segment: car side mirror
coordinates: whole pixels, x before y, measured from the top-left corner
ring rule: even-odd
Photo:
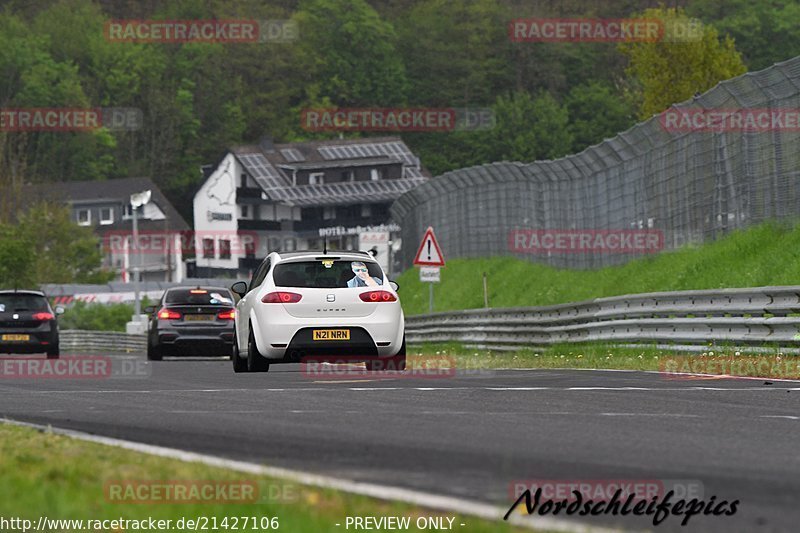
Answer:
[[[399,289],[399,284],[395,281],[389,280],[389,281],[390,288],[391,286],[393,290],[398,291]]]
[[[57,306],[54,311],[56,315],[61,315],[65,313],[65,308],[61,306]]]
[[[148,306],[144,307],[144,312],[148,314],[151,314],[155,312],[156,308],[155,306]]]
[[[242,281],[234,283],[231,287],[231,291],[238,295],[239,297],[243,297],[246,295],[248,288],[247,283]]]

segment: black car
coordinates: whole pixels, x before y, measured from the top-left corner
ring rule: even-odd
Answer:
[[[44,294],[40,291],[26,290],[0,290],[0,352],[11,353],[46,353],[48,358],[59,358],[59,335],[56,315]],[[59,314],[64,311],[60,308],[56,308]]]
[[[233,295],[227,288],[205,287],[190,288],[180,287],[166,290],[158,306],[145,308],[145,312],[150,314],[148,336],[147,355],[149,360],[161,360],[163,356],[190,355],[230,355],[233,344],[235,310]]]

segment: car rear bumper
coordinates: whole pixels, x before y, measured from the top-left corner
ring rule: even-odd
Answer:
[[[217,328],[175,328],[158,330],[151,341],[155,346],[167,354],[200,355],[224,355],[229,354],[233,344],[233,328]]]
[[[359,356],[364,358],[389,357],[396,355],[402,346],[404,330],[404,322],[401,314],[399,321],[395,319],[379,321],[373,320],[365,324],[359,319],[360,324],[330,319],[306,320],[306,324],[298,327],[295,319],[292,324],[271,322],[261,326],[255,334],[259,351],[266,359],[296,361],[306,357],[342,356],[356,360]],[[314,341],[311,332],[318,329],[347,329],[350,333],[350,340]]]
[[[44,327],[34,328],[22,328],[12,331],[4,329],[0,331],[0,353],[37,353],[44,352],[50,349],[57,348],[59,343],[58,331],[49,328],[49,325],[46,330]],[[3,340],[3,337],[8,335],[24,335],[29,338],[26,340]]]

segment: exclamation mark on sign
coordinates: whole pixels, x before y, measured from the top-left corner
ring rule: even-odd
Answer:
[[[431,261],[431,244],[432,244],[431,240],[428,240],[427,243],[427,257],[428,261]]]

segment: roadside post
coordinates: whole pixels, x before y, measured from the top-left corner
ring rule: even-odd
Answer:
[[[488,309],[489,307],[488,292],[488,288],[487,273],[483,271],[483,286],[484,304],[484,308]]]
[[[420,267],[420,281],[429,284],[429,313],[432,313],[434,308],[434,302],[433,283],[439,283],[441,279],[440,274],[440,269],[445,266],[444,258],[437,240],[433,231],[432,227],[428,227],[423,237],[413,263]]]
[[[129,333],[143,333],[145,324],[144,325],[141,320],[140,280],[141,264],[141,259],[139,247],[138,220],[137,212],[139,208],[149,203],[151,198],[151,191],[147,190],[142,192],[130,195],[130,204],[132,212],[133,234],[133,244],[134,266],[132,270],[133,274],[134,294],[134,314],[131,322],[126,325],[126,331]]]

